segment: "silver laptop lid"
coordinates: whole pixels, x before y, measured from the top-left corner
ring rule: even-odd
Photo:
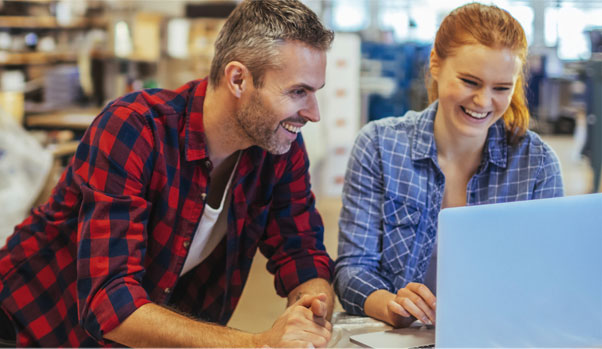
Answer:
[[[602,347],[602,193],[560,198],[445,209],[440,212],[438,224],[437,303],[436,347]]]

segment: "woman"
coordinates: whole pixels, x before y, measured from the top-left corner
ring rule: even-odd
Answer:
[[[433,276],[436,263],[431,263],[435,249],[438,214],[441,208],[563,196],[563,187],[558,160],[553,151],[535,134],[527,130],[529,119],[523,83],[527,49],[526,38],[520,24],[505,11],[493,6],[472,3],[453,10],[443,21],[437,33],[430,58],[428,83],[431,105],[422,112],[411,111],[401,118],[387,118],[370,123],[363,128],[355,143],[347,170],[340,221],[339,256],[336,266],[335,287],[342,305],[348,313],[374,317],[397,327],[407,326],[416,319],[428,324],[435,322],[436,301],[433,284],[425,281],[426,274]]]

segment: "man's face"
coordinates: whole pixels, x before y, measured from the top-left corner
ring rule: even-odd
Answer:
[[[323,86],[325,81],[326,53],[297,42],[287,42],[280,48],[281,58],[283,63],[279,69],[272,69],[265,72],[263,86],[259,88],[251,87],[248,95],[235,115],[237,122],[252,144],[260,147],[273,154],[283,154],[287,152],[303,126],[307,121],[318,122],[320,118],[315,92]]]

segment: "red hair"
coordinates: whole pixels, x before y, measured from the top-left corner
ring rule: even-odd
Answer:
[[[516,19],[511,16],[508,12],[497,7],[478,3],[470,3],[454,10],[444,18],[437,32],[433,48],[434,53],[442,60],[454,54],[454,50],[464,45],[481,44],[491,48],[507,48],[517,54],[522,63],[522,67],[520,71],[510,105],[503,116],[507,128],[510,141],[515,142],[527,131],[529,123],[529,112],[527,106],[525,92],[525,71],[527,55],[527,41],[523,29]],[[427,87],[430,103],[438,98],[438,85],[427,70]]]

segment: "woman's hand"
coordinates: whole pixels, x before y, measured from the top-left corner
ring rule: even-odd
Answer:
[[[409,320],[395,319],[399,316],[407,319],[413,317],[428,325],[435,324],[436,310],[436,298],[426,285],[419,283],[410,283],[398,291],[394,299],[387,302],[387,309],[392,321],[390,323],[394,326],[401,322],[405,323]]]

